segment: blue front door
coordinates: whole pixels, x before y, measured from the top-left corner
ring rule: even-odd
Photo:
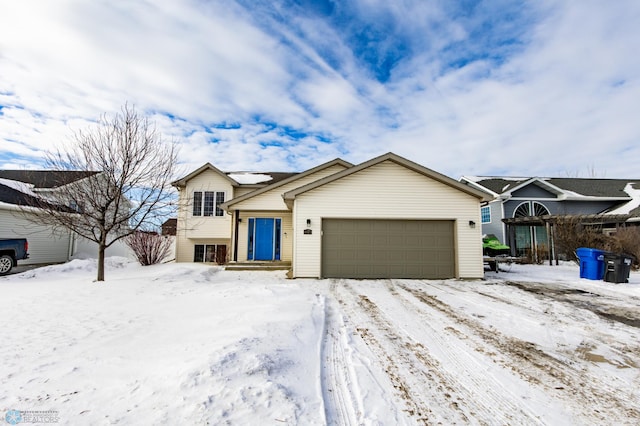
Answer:
[[[274,220],[270,218],[257,218],[256,222],[255,239],[256,243],[255,254],[255,260],[274,260]]]
[[[271,261],[280,259],[280,245],[281,219],[269,218],[249,218],[249,237],[248,260],[264,260]]]

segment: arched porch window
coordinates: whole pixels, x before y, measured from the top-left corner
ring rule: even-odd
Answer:
[[[544,253],[549,243],[545,226],[534,226],[524,225],[515,227],[515,250],[517,256],[528,256],[532,255],[536,258],[538,252]],[[535,201],[527,201],[518,205],[514,211],[513,218],[523,217],[540,216],[550,215],[549,209],[542,203]]]

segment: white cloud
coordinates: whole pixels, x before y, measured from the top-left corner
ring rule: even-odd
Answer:
[[[53,142],[67,139],[73,131],[88,125],[102,113],[116,113],[125,101],[152,115],[165,137],[182,141],[181,161],[186,168],[195,168],[208,161],[228,170],[301,170],[339,156],[354,163],[391,150],[453,177],[468,174],[560,175],[590,168],[609,177],[638,177],[633,158],[640,158],[640,129],[636,123],[640,100],[640,61],[634,51],[640,43],[640,4],[632,0],[603,4],[597,1],[524,3],[517,21],[494,15],[512,6],[507,2],[462,13],[449,3],[428,3],[363,1],[349,5],[333,3],[334,13],[356,14],[352,21],[337,21],[277,4],[256,2],[244,7],[232,1],[80,1],[0,0],[0,70],[0,167],[38,161]],[[363,49],[377,50],[381,58],[401,47],[386,81],[375,80],[374,61],[366,63]],[[359,39],[369,23],[375,30],[392,32],[387,40]],[[216,128],[218,123],[238,123],[233,129]],[[293,138],[281,129],[287,126],[301,135]],[[477,32],[485,25],[495,26],[486,33]],[[509,35],[519,39],[509,45]],[[317,134],[332,141],[319,141]]]

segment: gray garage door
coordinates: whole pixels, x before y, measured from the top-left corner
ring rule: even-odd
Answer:
[[[416,220],[323,219],[322,224],[322,276],[340,278],[422,278],[426,279],[451,278],[455,276],[455,265],[453,221]]]

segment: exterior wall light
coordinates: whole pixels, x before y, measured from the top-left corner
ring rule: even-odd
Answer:
[[[471,228],[475,228],[476,224],[473,220],[470,220],[469,223],[469,227]]]
[[[311,225],[311,219],[306,219],[306,225],[309,226]]]

